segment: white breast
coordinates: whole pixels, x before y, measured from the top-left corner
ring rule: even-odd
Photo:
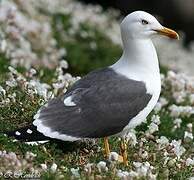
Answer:
[[[145,108],[136,115],[136,116],[129,120],[129,123],[123,130],[119,135],[123,135],[131,129],[136,127],[136,126],[141,124],[146,118],[148,115],[153,109],[157,102],[158,101],[161,89],[161,83],[159,69],[157,61],[153,62],[152,66],[150,68],[150,64],[143,63],[145,64],[141,65],[131,64],[129,65],[125,62],[127,61],[121,61],[111,66],[116,72],[121,74],[130,79],[132,79],[138,81],[142,81],[145,83],[147,92],[148,93],[153,96]]]

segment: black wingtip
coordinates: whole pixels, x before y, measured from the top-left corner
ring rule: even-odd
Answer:
[[[13,137],[17,140],[22,141],[27,141],[25,142],[32,141],[38,141],[49,140],[50,138],[45,136],[41,133],[37,131],[37,127],[33,125],[29,125],[31,126],[24,127],[13,131],[4,132],[6,133],[3,133],[9,137]]]

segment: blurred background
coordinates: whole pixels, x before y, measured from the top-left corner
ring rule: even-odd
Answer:
[[[173,29],[180,33],[180,41],[176,41],[163,37],[158,37],[153,40],[156,47],[160,63],[162,69],[168,69],[194,76],[194,0],[189,0],[185,1],[179,0],[148,1],[138,0],[131,0],[129,1],[123,0],[108,1],[100,0],[30,0],[26,1],[22,0],[1,0],[0,3],[0,56],[4,61],[0,61],[1,66],[4,67],[1,71],[6,71],[6,67],[5,62],[15,67],[21,66],[29,69],[32,67],[38,68],[43,67],[49,70],[56,68],[61,61],[66,61],[66,71],[74,76],[82,76],[92,70],[110,65],[119,59],[122,53],[122,45],[120,33],[120,23],[124,16],[136,10],[144,10],[156,16],[163,25]]]
[[[79,0],[85,3],[88,3],[99,4],[105,9],[112,7],[118,9],[121,13],[122,15],[126,15],[136,10],[143,10],[155,15],[159,16],[160,20],[166,25],[173,28],[173,29],[177,29],[183,31],[185,34],[184,44],[188,47],[188,45],[193,39],[194,41],[194,0],[189,0],[185,1],[181,0],[165,0],[159,1],[151,0],[147,1],[143,0],[129,0],[131,1],[123,0],[105,1],[103,0]]]

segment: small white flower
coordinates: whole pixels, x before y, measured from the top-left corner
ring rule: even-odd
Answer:
[[[157,102],[157,103],[154,108],[155,112],[159,113],[158,112],[162,109],[162,106],[160,102]]]
[[[109,156],[109,160],[112,161],[117,161],[119,156],[120,155],[116,152],[111,152]]]
[[[194,175],[193,177],[191,177],[187,180],[194,180]]]
[[[193,134],[187,131],[185,131],[184,135],[184,139],[187,139],[188,138],[192,140],[193,138]]]
[[[157,115],[153,115],[151,119],[152,122],[158,125],[160,124],[160,117]]]
[[[178,158],[180,158],[180,156],[187,150],[182,146],[181,145],[181,140],[177,141],[175,140],[171,140],[173,141],[169,144],[174,147],[172,148],[174,149],[172,149]]]
[[[104,172],[108,171],[108,168],[106,166],[106,162],[102,161],[100,161],[97,165],[97,167],[99,171],[99,172],[103,172],[106,171]]]
[[[7,43],[5,39],[1,41],[1,43],[0,48],[1,52],[5,52],[5,51],[7,47]]]
[[[157,180],[157,174],[153,174],[150,172],[149,171],[148,176],[149,180]]]
[[[60,62],[60,67],[66,69],[68,68],[68,64],[67,61],[63,60],[61,61]]]
[[[149,126],[148,124],[148,130],[146,132],[147,135],[152,134],[157,131],[159,130],[158,124],[159,126],[160,122],[160,117],[157,115],[153,115],[151,119],[151,122]]]
[[[8,154],[9,158],[13,160],[17,160],[17,156],[16,156],[15,152],[9,152]]]
[[[126,179],[130,174],[130,173],[126,171],[118,170],[117,173],[117,177],[124,179]]]
[[[152,175],[151,171],[155,168],[154,167],[150,165],[150,163],[146,161],[147,162],[140,163],[142,162],[133,162],[133,166],[135,167],[135,172],[137,172],[138,176],[136,177],[147,177],[148,175],[152,176]]]
[[[138,177],[138,173],[132,170],[130,171],[128,176],[132,178]]]
[[[71,168],[70,170],[73,176],[79,178],[80,176],[79,172],[79,168],[74,169],[76,168]]]
[[[40,164],[41,168],[46,171],[47,169],[47,165],[45,164]]]
[[[192,132],[192,127],[193,127],[192,123],[188,123],[187,126],[187,127],[189,130],[189,132]]]
[[[194,104],[194,94],[190,94],[189,96],[189,100],[191,104]]]
[[[68,55],[67,54],[67,52],[65,48],[61,48],[60,50],[59,48],[59,53],[61,57]]]
[[[30,83],[29,81],[28,86],[33,88],[35,91],[35,93],[41,96],[43,96],[43,97],[46,101],[48,97],[49,98],[47,95],[48,95],[48,89],[51,87],[49,85],[45,83],[41,83],[37,80],[30,80]]]
[[[168,104],[168,102],[166,98],[162,97],[160,97],[160,98],[156,105],[154,109],[155,109],[156,112],[159,112],[162,108],[164,106]]]
[[[93,163],[89,163],[84,166],[84,171],[90,174],[92,170],[92,166],[95,165]]]
[[[90,43],[90,47],[92,50],[96,50],[97,49],[97,45],[96,42],[92,42]]]
[[[51,170],[53,173],[56,172],[57,168],[57,164],[53,163],[51,167]]]
[[[6,94],[6,93],[5,89],[1,86],[0,87],[0,96],[2,94],[4,97]]]
[[[16,69],[15,69],[11,66],[8,67],[8,68],[10,72],[17,75],[18,73]]]
[[[182,119],[178,118],[177,118],[172,122],[177,126],[175,127],[180,128],[181,127]]]
[[[35,75],[37,73],[35,69],[33,68],[31,68],[29,72],[30,76],[31,77]]]
[[[138,168],[142,166],[142,163],[140,162],[133,162],[133,166],[136,168]]]
[[[148,131],[147,129],[146,133],[151,134],[153,134],[155,132],[159,130],[159,129],[158,125],[152,122],[148,127]]]
[[[123,175],[122,170],[118,170],[117,173],[117,177],[122,178],[123,178]]]
[[[193,159],[189,158],[187,158],[186,161],[186,166],[193,166],[194,164],[194,157]]]
[[[127,139],[125,140],[127,140],[129,145],[134,146],[137,144],[137,139],[135,130],[130,130],[132,131],[129,131],[125,138]]]
[[[125,171],[122,172],[125,178],[126,177],[129,175],[129,172]]]
[[[164,136],[161,136],[160,139],[157,139],[156,142],[161,145],[164,146],[169,144],[169,140]]]
[[[147,151],[143,151],[143,153],[141,155],[142,158],[144,159],[148,158],[148,152]]]
[[[27,151],[25,155],[26,159],[32,159],[38,155],[31,152],[28,151],[28,153]]]
[[[17,85],[17,83],[15,79],[10,79],[6,81],[6,85],[10,87],[16,87]]]
[[[169,109],[171,112],[171,116],[174,117],[179,117],[180,115],[183,116],[190,117],[191,114],[194,114],[193,108],[190,106],[178,106],[174,104],[170,106]]]
[[[81,35],[82,38],[87,38],[89,35],[87,31],[81,31],[80,35]]]

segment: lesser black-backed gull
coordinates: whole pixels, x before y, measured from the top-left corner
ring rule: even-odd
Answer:
[[[87,138],[105,138],[105,149],[107,157],[110,152],[107,136],[118,135],[122,137],[131,129],[142,123],[152,110],[158,101],[161,89],[160,74],[157,54],[151,39],[151,36],[161,34],[178,40],[178,34],[174,31],[164,27],[151,15],[142,11],[136,11],[125,17],[121,24],[121,33],[123,44],[123,53],[119,60],[114,64],[108,67],[96,70],[88,74],[74,84],[63,96],[52,99],[38,111],[34,118],[33,126],[25,128],[9,133],[19,139],[34,140],[42,140],[48,137],[58,139],[65,141],[75,141]],[[127,156],[125,150],[125,144],[123,143],[122,148],[124,148],[123,155],[123,161],[127,165]]]

